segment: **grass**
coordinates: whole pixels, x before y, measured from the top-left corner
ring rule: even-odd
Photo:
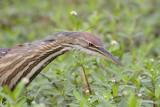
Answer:
[[[31,84],[25,89],[22,81],[12,93],[7,87],[0,87],[0,98],[1,106],[8,107],[12,106],[19,107],[23,106],[24,107],[32,106],[36,107],[43,106],[55,106],[59,107],[64,106],[69,106],[73,107],[78,106],[97,106],[104,107],[102,106],[116,107],[114,106],[123,107],[138,107],[142,106],[149,107],[156,107],[160,106],[160,44],[160,21],[160,4],[159,0],[132,0],[128,1],[122,0],[98,0],[93,2],[93,0],[78,0],[74,1],[68,0],[69,1],[59,0],[35,0],[37,1],[29,0],[0,0],[0,47],[12,47],[19,43],[21,44],[43,38],[60,31],[76,31],[74,30],[89,32],[100,37],[103,41],[106,48],[122,62],[126,66],[123,68],[118,66],[102,58],[98,57],[88,56],[79,52],[70,52],[57,58],[41,72]],[[84,88],[82,72],[85,70],[92,92],[92,96],[88,91],[88,87]],[[73,16],[69,13],[75,10],[78,14],[77,16]],[[2,98],[6,98],[6,104],[2,104]],[[113,41],[118,41],[114,45]]]

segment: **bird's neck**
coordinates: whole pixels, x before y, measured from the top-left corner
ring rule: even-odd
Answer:
[[[50,43],[44,41],[40,41],[36,42],[22,46],[19,46],[12,49],[7,55],[0,59],[0,86],[7,85],[10,87],[8,88],[14,89],[14,88],[21,79],[25,77],[29,79],[29,82],[31,82],[50,62],[60,55],[61,55],[70,50],[70,47],[66,47],[59,44],[53,41]],[[7,63],[2,63],[6,61],[10,61]]]

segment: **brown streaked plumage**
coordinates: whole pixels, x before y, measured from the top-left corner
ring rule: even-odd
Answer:
[[[0,59],[3,55],[4,56],[11,50],[8,48],[0,48]]]
[[[89,33],[83,32],[75,32],[70,31],[66,32],[60,32],[50,36],[46,37],[45,39],[36,41],[32,43],[22,45],[18,45],[11,49],[3,48],[2,50],[0,47],[0,86],[7,85],[13,90],[17,84],[21,79],[25,77],[29,79],[29,82],[31,82],[43,69],[45,67],[53,60],[60,55],[64,54],[66,52],[70,51],[79,50],[85,53],[89,54],[102,56],[108,59],[121,66],[123,66],[119,60],[117,59],[105,49],[101,40],[97,37]]]

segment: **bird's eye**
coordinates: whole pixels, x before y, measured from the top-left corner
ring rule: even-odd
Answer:
[[[95,46],[91,43],[89,43],[89,46],[93,47]]]

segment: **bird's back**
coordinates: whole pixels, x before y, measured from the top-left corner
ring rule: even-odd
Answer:
[[[0,60],[1,58],[1,57],[6,55],[11,49],[7,48],[0,48]]]

